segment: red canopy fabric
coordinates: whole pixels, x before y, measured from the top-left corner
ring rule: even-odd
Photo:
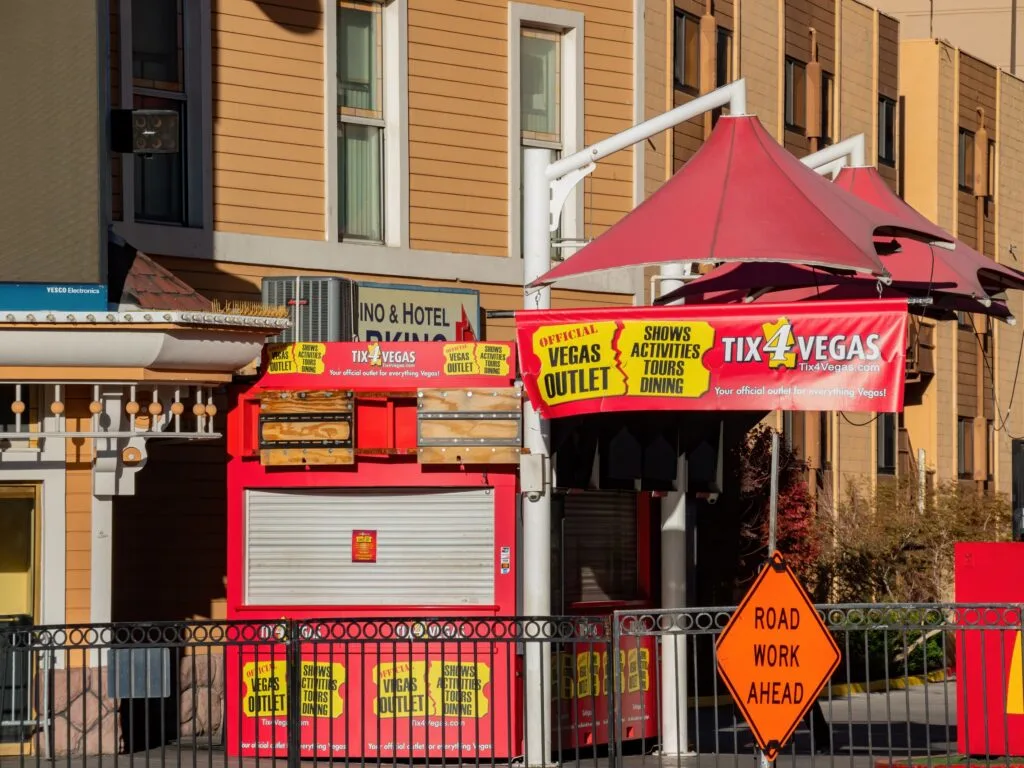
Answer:
[[[931,234],[935,240],[951,242],[953,238],[950,234],[934,223],[895,194],[875,166],[852,167],[846,166],[834,178],[833,185],[846,190],[860,199],[901,218],[906,226]]]
[[[689,162],[654,194],[598,238],[530,284],[547,284],[568,277],[616,268],[679,262],[786,262],[880,274],[886,273],[874,249],[874,235],[906,235],[930,240],[935,237],[934,225],[923,231],[907,215],[894,214],[867,203],[818,175],[774,141],[755,116],[722,116],[708,140]]]
[[[929,225],[936,234],[935,240],[949,240],[953,245],[952,249],[938,247],[899,237],[900,252],[882,260],[892,275],[893,281],[927,280],[931,273],[936,281],[954,279],[957,283],[957,293],[980,298],[1007,288],[1024,289],[1024,273],[998,263],[941,230],[894,193],[874,167],[843,167],[833,183],[881,209],[910,221],[916,221],[919,230]]]
[[[802,281],[813,268],[796,265],[771,265],[793,274],[776,273],[771,283],[760,287],[734,287],[731,274],[707,276],[686,284],[688,304],[713,304],[808,301],[813,300],[872,300],[878,298],[905,298],[920,297],[923,292],[890,286],[881,286],[872,278],[857,276],[840,276],[820,271],[816,271],[817,284],[809,284]],[[974,312],[1005,320],[1012,316],[1003,301],[993,300],[985,304],[966,296],[935,291],[929,296],[932,304],[920,304],[910,307],[914,312],[944,319],[952,318],[954,312]],[[657,304],[670,303],[678,291],[658,299]],[[726,265],[720,269],[745,270],[752,265]]]

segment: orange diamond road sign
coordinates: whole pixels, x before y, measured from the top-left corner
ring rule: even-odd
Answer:
[[[761,571],[718,639],[716,650],[719,672],[768,760],[774,760],[806,714],[841,660],[839,648],[815,609],[808,594],[779,552],[774,552],[765,568]]]

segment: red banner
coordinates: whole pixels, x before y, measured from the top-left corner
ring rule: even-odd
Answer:
[[[713,305],[518,312],[515,319],[523,382],[531,401],[546,419],[601,412],[644,410],[784,410],[894,412],[902,410],[907,336],[907,305],[905,299],[745,305]]]
[[[309,387],[314,377],[323,377],[322,385],[331,387],[360,388],[374,387],[401,388],[452,386],[485,386],[506,385],[515,375],[513,345],[505,343],[461,342],[374,342],[291,343],[266,345],[262,368],[265,384],[272,387],[293,388]]]

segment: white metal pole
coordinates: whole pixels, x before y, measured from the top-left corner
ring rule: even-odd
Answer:
[[[677,459],[676,491],[668,493],[661,499],[661,581],[662,609],[678,611],[687,607],[687,577],[688,555],[686,520],[686,498],[688,478],[687,461],[685,454]],[[671,625],[678,628],[679,632],[664,634],[661,639],[662,663],[660,681],[661,701],[660,724],[661,749],[664,756],[679,756],[689,754],[688,723],[688,686],[687,641],[680,618]],[[662,266],[661,294],[665,295],[682,285],[681,277],[687,272],[687,265],[679,263]]]
[[[662,662],[660,680],[660,718],[659,729],[662,755],[676,757],[689,754],[688,723],[688,686],[687,639],[682,629],[683,623],[678,611],[687,607],[686,582],[688,555],[686,523],[686,497],[687,463],[685,456],[680,456],[677,465],[677,490],[666,494],[661,500],[661,580],[662,608],[675,613],[670,625],[676,629],[661,636]]]
[[[825,168],[835,161],[848,158],[848,164],[852,167],[863,167],[867,165],[866,159],[865,138],[864,134],[857,134],[801,158],[801,162],[810,168],[818,170]]]
[[[551,497],[547,427],[528,400],[523,408],[524,445],[531,455],[544,457],[544,491],[540,494],[522,495],[522,522],[523,613],[531,617],[545,617],[551,614]],[[550,185],[544,173],[552,161],[552,150],[527,147],[524,151],[523,172],[524,223],[523,238],[524,286],[551,268],[549,222]],[[550,649],[547,643],[526,642],[524,700],[525,735],[524,756],[528,767],[551,765],[551,684]],[[524,292],[524,309],[546,309],[550,307],[550,288],[546,288]]]
[[[773,430],[771,442],[771,464],[770,487],[769,529],[768,538],[768,558],[773,555],[777,547],[777,528],[779,465],[779,450],[780,446],[779,433]]]

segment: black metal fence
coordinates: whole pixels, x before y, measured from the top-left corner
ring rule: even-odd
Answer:
[[[818,612],[840,648],[842,660],[776,763],[873,766],[1024,764],[1024,734],[1024,671],[1021,664],[1021,607],[1005,605],[818,605]],[[754,760],[755,740],[720,677],[713,646],[735,610],[731,608],[620,612],[615,615],[612,644],[626,653],[656,642],[654,678],[659,681],[655,736],[633,747],[639,754],[691,765],[728,760]],[[627,738],[619,738],[620,755],[630,752]],[[616,710],[629,705],[618,696]]]
[[[421,762],[540,765],[549,741],[551,762],[620,765],[649,762],[754,764],[754,738],[718,677],[713,644],[735,609],[617,612],[613,617],[354,620],[124,624],[65,627],[0,627],[0,766],[32,764],[222,766],[305,761],[391,765]],[[819,606],[819,611],[842,651],[842,663],[778,760],[795,764],[894,765],[1022,764],[1024,751],[1024,675],[1020,645],[1022,612],[1018,606],[914,605]],[[539,670],[551,679],[551,698],[531,694],[525,683]]]

